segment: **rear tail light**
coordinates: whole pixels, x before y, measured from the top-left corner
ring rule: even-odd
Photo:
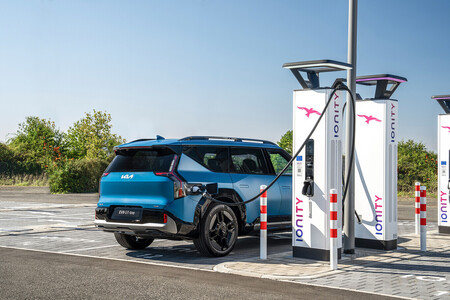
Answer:
[[[170,179],[174,182],[174,199],[176,199],[181,198],[186,196],[185,182],[182,181],[179,176],[176,175],[174,171],[175,167],[175,162],[177,159],[177,155],[174,155],[174,158],[170,167],[170,171],[168,172],[155,172],[155,175],[168,177]]]
[[[174,185],[174,199],[176,199],[187,196],[186,195],[185,186],[185,182],[184,182],[176,175],[172,172],[168,173],[164,172],[158,172],[154,174],[158,176],[163,176],[167,177],[173,181]]]
[[[163,217],[163,222],[166,223],[167,223],[167,214],[164,214]]]
[[[101,177],[99,183],[99,187],[98,189],[99,193],[99,197],[100,199],[101,191],[101,179],[104,177],[108,176],[110,173],[108,172],[104,172]]]

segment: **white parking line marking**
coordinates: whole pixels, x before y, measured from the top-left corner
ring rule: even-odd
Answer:
[[[100,241],[96,240],[87,239],[79,238],[62,237],[58,236],[36,236],[32,238],[39,239],[46,239],[55,241],[72,242],[83,242],[96,243]]]
[[[104,248],[117,247],[121,245],[105,245],[107,246],[102,246],[86,248],[76,249],[69,250],[57,252],[60,253],[66,253],[73,252],[84,251],[98,249]]]
[[[55,215],[55,213],[46,212],[36,211],[28,211],[28,213],[35,214],[51,215]]]
[[[41,222],[51,222],[66,223],[72,223],[72,222],[64,220],[56,219],[46,219],[44,220],[40,219],[36,221]]]
[[[16,217],[0,219],[0,221],[11,221],[23,219],[42,219],[42,221],[51,221],[45,218],[51,218],[55,216],[38,216],[30,217],[26,216],[28,217]],[[67,216],[58,216],[59,219],[79,220],[93,221],[95,219],[91,218],[78,218]]]

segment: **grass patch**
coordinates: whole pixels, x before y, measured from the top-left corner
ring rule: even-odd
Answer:
[[[24,174],[11,176],[0,175],[0,185],[7,186],[49,186],[48,178],[47,174],[43,173],[39,175]]]
[[[410,199],[414,200],[415,198],[415,192],[413,191],[404,192],[406,191],[400,191],[399,193],[398,191],[397,197],[400,199]],[[427,190],[427,198],[437,198],[437,193],[435,192],[428,192]]]

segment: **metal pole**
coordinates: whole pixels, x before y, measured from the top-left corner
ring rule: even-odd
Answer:
[[[347,71],[347,80],[348,86],[352,93],[354,99],[356,99],[356,76],[357,42],[357,0],[349,0],[349,12],[348,35],[348,63],[352,65],[352,69]],[[354,221],[355,203],[354,184],[355,180],[354,173],[354,162],[349,178],[349,184],[344,207],[344,213],[345,217],[343,230],[344,232],[344,253],[353,254],[355,250],[355,238]],[[352,121],[352,116],[354,113],[352,105],[347,105],[346,122],[346,134],[345,153],[346,157],[345,162],[345,174],[349,174],[350,166],[350,158],[352,139],[354,132]],[[347,94],[347,102],[351,99]]]
[[[427,228],[426,223],[426,187],[421,185],[420,190],[420,247],[421,251],[426,251],[427,246],[426,243]]]
[[[337,270],[338,260],[337,240],[338,236],[337,234],[338,222],[337,215],[338,217],[337,193],[337,189],[331,189],[330,192],[330,270]]]
[[[420,192],[421,187],[419,182],[416,182],[415,185],[415,234],[418,235],[419,235],[420,229]]]
[[[260,196],[260,259],[262,260],[266,260],[267,258],[267,191]],[[264,185],[260,185],[260,191],[262,192],[268,186]]]

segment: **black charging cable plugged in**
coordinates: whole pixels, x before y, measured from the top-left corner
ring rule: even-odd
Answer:
[[[333,90],[329,97],[325,106],[314,126],[300,147],[290,160],[272,182],[263,190],[258,194],[250,199],[242,202],[236,203],[225,202],[214,198],[209,193],[205,191],[202,193],[204,197],[213,202],[225,205],[232,206],[237,206],[244,205],[256,200],[269,189],[273,186],[278,179],[286,172],[289,167],[305,146],[307,142],[311,137],[315,131],[323,117],[329,106],[331,102],[332,98],[337,91],[342,90],[347,91],[350,96],[353,110],[353,114],[352,118],[353,128],[355,128],[355,100],[352,93],[346,85],[339,81],[337,81],[333,86]],[[353,134],[352,140],[352,144],[350,158],[350,167],[345,182],[345,186],[343,196],[344,201],[347,194],[349,183],[349,176],[350,176],[354,158],[355,138],[355,134]],[[359,216],[355,213],[360,222]]]

